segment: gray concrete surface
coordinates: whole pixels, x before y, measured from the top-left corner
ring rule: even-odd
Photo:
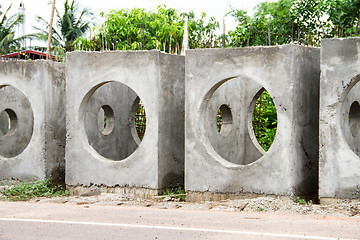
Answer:
[[[137,148],[140,143],[139,137],[137,136],[134,121],[139,99],[135,92],[124,84],[117,82],[111,82],[103,85],[94,92],[86,104],[84,120],[85,122],[85,129],[88,142],[101,156],[113,160],[123,160],[132,154]]]
[[[123,239],[247,239],[293,239],[324,240],[359,239],[360,230],[359,226],[360,222],[358,218],[341,218],[326,216],[280,215],[264,213],[250,213],[240,212],[234,213],[215,211],[158,209],[154,208],[121,206],[107,206],[83,204],[79,205],[0,202],[0,239]]]
[[[66,65],[67,93],[67,109],[66,184],[72,188],[79,186],[84,188],[92,186],[123,187],[130,187],[152,189],[160,189],[168,186],[183,184],[184,166],[184,73],[185,62],[184,57],[162,53],[155,51],[128,51],[106,52],[76,52],[68,53]],[[146,111],[146,130],[145,135],[141,143],[135,136],[133,119],[135,102],[141,99]],[[110,106],[114,113],[114,128],[105,134],[98,131],[98,115],[100,108],[105,105]],[[129,96],[121,92],[121,88],[128,89]],[[113,86],[119,85],[119,91]],[[119,125],[119,121],[126,121]]]
[[[319,172],[320,179],[319,194],[320,198],[360,198],[360,109],[359,105],[360,101],[360,38],[349,38],[347,39],[326,39],[322,41],[321,58],[321,80],[320,89],[321,93],[320,102],[320,150],[319,159],[320,163]]]
[[[2,115],[0,123],[1,128],[0,135],[0,180],[13,179],[21,180],[32,177],[41,178],[52,176],[55,181],[64,181],[65,169],[65,164],[64,160],[65,152],[65,64],[42,61],[0,61],[0,112]]]
[[[253,133],[253,129],[249,129],[248,123],[250,114],[248,109],[243,106],[250,106],[260,91],[262,92],[262,86],[258,83],[254,81],[243,81],[239,78],[235,78],[225,82],[216,89],[208,102],[208,106],[206,110],[206,119],[209,120],[204,122],[206,131],[206,136],[214,150],[223,158],[232,163],[243,165],[249,164],[260,158],[265,152],[258,143]],[[226,123],[226,112],[222,114],[223,121],[224,122],[219,135],[217,128],[217,115],[219,107],[226,105],[230,109],[228,115],[231,115],[231,122]]]
[[[185,160],[185,187],[188,192],[203,193],[249,193],[287,195],[292,196],[311,194],[316,196],[318,188],[318,111],[320,67],[319,69],[320,50],[296,45],[286,45],[271,47],[257,47],[233,49],[206,49],[188,50],[186,58],[186,75]],[[251,123],[252,112],[259,92],[262,88],[266,89],[273,98],[277,110],[278,128],[274,142],[267,153],[262,151],[255,138]],[[227,136],[217,136],[215,124],[217,109],[223,104],[227,104],[233,112],[233,126]]]

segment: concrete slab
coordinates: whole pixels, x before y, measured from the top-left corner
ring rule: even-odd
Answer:
[[[360,198],[360,94],[360,38],[348,38],[346,39],[326,39],[322,41],[321,58],[321,81],[320,88],[321,92],[320,103],[320,153],[319,158],[320,162],[319,173],[320,178],[319,195],[321,199],[331,198],[338,199],[353,199]]]
[[[318,186],[318,119],[319,84],[320,72],[319,65],[320,49],[293,45],[282,46],[241,48],[235,49],[206,49],[188,50],[186,57],[186,100],[185,107],[186,111],[185,124],[185,187],[190,197],[203,193],[205,198],[210,193],[214,193],[235,195],[241,193],[270,194],[294,196],[303,195],[316,195]],[[263,151],[257,142],[252,126],[252,114],[255,103],[259,95],[265,88],[273,98],[277,111],[278,127],[274,142],[268,152]],[[232,115],[232,122],[225,135],[216,131],[216,117],[217,109],[225,104]]]
[[[39,179],[52,176],[55,181],[64,181],[65,173],[65,139],[66,135],[65,128],[65,65],[61,63],[48,62],[39,60],[40,61],[0,61],[0,68],[0,166],[0,180],[14,179],[21,180],[34,177]]]
[[[82,52],[76,52],[68,53],[66,65],[67,91],[67,135],[66,158],[66,183],[69,188],[74,189],[78,187],[82,189],[93,186],[119,187],[159,189],[174,185],[183,185],[184,165],[184,89],[185,61],[183,56],[171,55],[155,51]],[[144,137],[141,142],[137,135],[134,122],[135,114],[139,100],[144,104],[146,115],[146,129]],[[100,126],[105,122],[102,114],[106,115],[106,126]]]

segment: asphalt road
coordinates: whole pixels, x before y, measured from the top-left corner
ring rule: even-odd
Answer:
[[[147,239],[179,239],[183,240],[192,239],[300,239],[318,240],[339,239],[360,239],[360,218],[344,218],[320,216],[283,215],[263,213],[228,212],[201,210],[165,209],[127,206],[85,205],[43,203],[0,202],[0,240],[17,239],[44,239],[48,240],[55,239],[134,239],[138,240]]]

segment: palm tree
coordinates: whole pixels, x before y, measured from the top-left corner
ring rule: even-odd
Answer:
[[[84,18],[88,17],[92,18],[92,14],[89,10],[85,8],[79,13],[78,5],[74,0],[69,4],[69,0],[65,0],[64,5],[64,11],[61,15],[57,8],[55,8],[57,20],[56,23],[57,31],[53,26],[52,33],[52,45],[56,47],[63,48],[67,51],[73,51],[73,43],[75,39],[84,35],[86,31],[90,29],[90,22],[85,21]],[[46,30],[42,29],[38,27],[33,27],[39,32],[32,35],[34,37],[39,40],[46,41],[48,40],[48,33],[49,23],[44,19],[38,16],[38,22],[40,22],[44,25]]]
[[[15,37],[15,31],[18,26],[22,23],[23,23],[23,15],[16,14],[14,15],[9,16],[7,15],[9,10],[10,10],[12,5],[11,5],[7,8],[5,12],[1,12],[1,4],[0,7],[0,52],[2,53],[12,51],[19,47],[19,42],[24,39],[24,36],[16,38]]]

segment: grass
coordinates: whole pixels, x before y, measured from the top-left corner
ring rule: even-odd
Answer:
[[[186,194],[184,189],[183,186],[180,186],[171,188],[168,187],[163,191],[162,196],[167,197],[169,197],[175,199],[179,199],[179,201],[185,201],[186,197]]]
[[[258,207],[258,209],[256,209],[256,212],[260,212],[265,211],[265,209],[261,207]]]
[[[301,205],[306,205],[310,204],[310,201],[306,201],[306,200],[299,197],[296,197],[296,203],[300,204]]]
[[[27,180],[18,184],[9,187],[0,191],[0,193],[4,195],[7,200],[12,201],[26,201],[33,198],[40,197],[47,197],[66,196],[70,195],[68,191],[64,189],[61,185],[53,185],[51,177],[50,179],[45,179],[36,181],[33,179]]]

